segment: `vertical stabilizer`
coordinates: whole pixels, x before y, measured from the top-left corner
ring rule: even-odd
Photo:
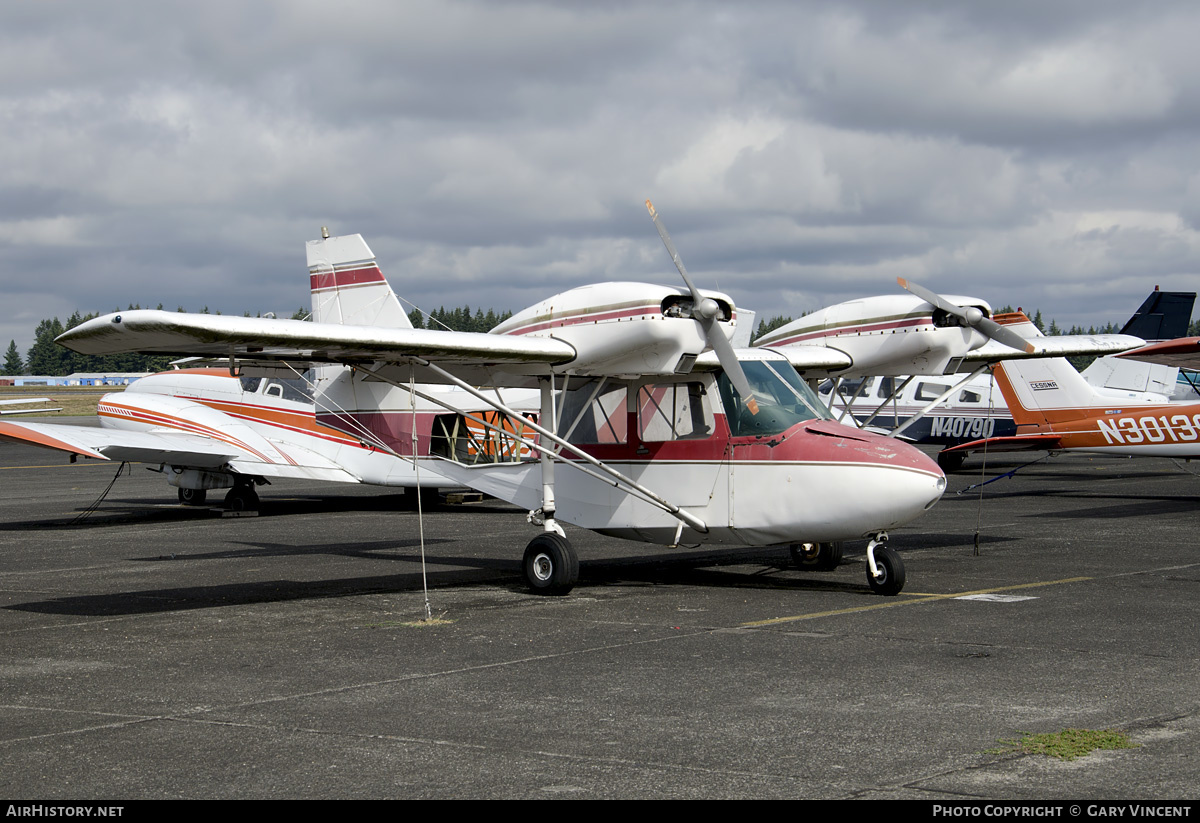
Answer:
[[[412,328],[411,322],[377,264],[373,254],[360,234],[330,237],[306,242],[312,301],[312,318],[314,322],[393,328]]]
[[[1092,416],[1097,411],[1166,403],[1165,396],[1150,393],[1109,389],[1100,390],[1089,384],[1065,358],[1003,361],[995,367],[995,377],[1018,427],[1032,425],[1045,426]]]
[[[1187,335],[1194,302],[1196,298],[1196,292],[1168,292],[1160,291],[1157,286],[1122,329],[1121,333],[1140,337],[1148,341],[1173,339]]]

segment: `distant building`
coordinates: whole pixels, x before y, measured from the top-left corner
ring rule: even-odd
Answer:
[[[148,371],[140,373],[76,373],[64,376],[24,375],[6,376],[0,379],[0,386],[126,386],[140,378],[149,375]]]

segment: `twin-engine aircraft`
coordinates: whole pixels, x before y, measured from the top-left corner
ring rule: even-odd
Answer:
[[[910,294],[870,297],[837,305],[809,314],[760,338],[754,345],[785,351],[818,347],[843,355],[845,364],[826,373],[834,379],[828,389],[830,407],[840,400],[842,409],[839,419],[849,417],[861,427],[877,431],[887,422],[889,437],[909,437],[918,433],[913,427],[949,400],[983,399],[982,394],[969,389],[994,362],[1088,354],[1112,354],[1143,345],[1144,341],[1131,335],[1073,335],[1027,339],[993,319],[990,304],[977,298],[940,295],[903,278],[896,280]],[[937,459],[944,469],[961,466],[962,456],[943,451]],[[956,374],[958,382],[916,380],[923,377],[942,377]],[[981,427],[990,422],[977,414],[972,422],[959,417],[958,424],[973,423]],[[856,418],[850,411],[861,398],[867,409]],[[882,376],[878,393],[869,399],[865,392],[874,389],[874,376]]]
[[[939,499],[946,481],[934,462],[911,446],[835,423],[792,366],[829,370],[847,363],[844,354],[821,348],[734,350],[730,344],[739,314],[730,296],[694,287],[656,214],[651,213],[685,281],[686,289],[637,283],[612,283],[573,289],[520,312],[488,335],[399,328],[385,317],[364,326],[363,311],[334,323],[330,314],[311,322],[143,311],[122,312],[94,319],[62,335],[60,343],[85,354],[133,351],[223,358],[244,377],[263,365],[302,372],[316,364],[314,422],[354,438],[369,430],[386,452],[446,479],[526,507],[542,532],[526,548],[523,568],[534,591],[555,594],[569,591],[578,577],[578,561],[560,522],[658,544],[795,545],[797,559],[818,569],[837,565],[844,539],[868,538],[868,582],[878,593],[896,594],[906,581],[901,557],[886,546],[887,531],[914,519]],[[329,259],[312,263],[313,277],[347,295],[375,279],[348,250],[362,239],[331,238],[316,242]],[[516,444],[516,448],[472,449],[472,427]],[[536,420],[511,397],[529,386],[539,391]],[[233,460],[199,469],[237,477],[257,469]],[[447,384],[472,398],[452,405],[426,387]],[[462,411],[470,407],[489,409],[490,415]]]

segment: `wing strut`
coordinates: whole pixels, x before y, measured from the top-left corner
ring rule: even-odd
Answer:
[[[707,525],[703,521],[666,500],[654,492],[629,478],[540,425],[529,420],[497,399],[490,398],[469,384],[434,363],[418,357],[409,357],[412,364],[428,368],[513,420],[520,420],[523,426],[529,427],[550,441],[604,473],[614,485],[623,485],[699,532],[708,533]],[[535,443],[516,435],[517,440],[536,449],[543,455],[550,453],[552,459],[557,459],[580,470],[584,468],[554,453],[543,444]],[[408,388],[369,368],[356,364],[354,368],[379,380],[403,389]],[[463,413],[441,401],[417,392],[418,395],[456,413]],[[477,418],[471,418],[491,429],[497,428]]]
[[[903,425],[899,426],[888,434],[888,437],[896,437],[910,426],[948,398],[952,394],[983,372],[988,367],[985,365],[978,368],[964,379],[948,389],[906,421]]]
[[[865,428],[871,424],[874,420],[889,403],[893,403],[893,419],[898,421],[898,409],[896,408],[897,400],[909,383],[914,379],[915,375],[910,375],[903,380],[891,393],[872,413],[867,419],[860,424],[860,428]]]

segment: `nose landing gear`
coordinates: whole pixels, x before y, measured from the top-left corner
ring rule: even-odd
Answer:
[[[867,567],[866,571],[868,583],[875,593],[886,596],[894,596],[902,590],[906,581],[905,568],[900,556],[886,545],[887,534],[881,532],[872,538],[867,547]]]

